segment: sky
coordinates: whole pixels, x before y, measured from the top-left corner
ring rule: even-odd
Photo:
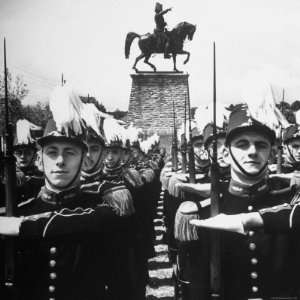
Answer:
[[[33,104],[38,101],[46,102],[51,92],[60,82],[62,72],[67,82],[82,94],[96,97],[109,110],[119,109],[128,110],[131,82],[132,65],[139,52],[136,40],[132,45],[129,59],[125,59],[124,48],[126,34],[131,31],[141,34],[154,31],[154,8],[156,0],[112,0],[108,1],[90,0],[0,0],[0,38],[6,37],[7,47],[7,66],[14,76],[20,75],[30,90],[29,95],[24,100],[24,104]],[[191,52],[190,62],[186,65],[182,64],[185,56],[178,56],[178,69],[190,74],[190,93],[192,106],[198,106],[212,102],[213,41],[216,42],[217,100],[226,103],[241,102],[242,87],[253,79],[266,81],[273,86],[277,101],[281,99],[282,89],[285,89],[285,99],[290,102],[300,98],[300,0],[203,0],[171,1],[161,1],[165,9],[172,6],[172,10],[164,16],[170,30],[179,22],[186,21],[197,26],[193,41],[185,42],[184,49]],[[172,60],[164,60],[161,55],[155,55],[149,60],[161,70],[172,70]],[[141,70],[151,70],[141,60],[137,67]],[[0,62],[3,60],[3,51],[0,52]],[[0,71],[4,66],[0,63]]]

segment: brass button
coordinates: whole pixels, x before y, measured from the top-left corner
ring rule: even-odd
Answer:
[[[55,286],[51,285],[49,287],[49,292],[53,293],[55,290]]]
[[[258,262],[259,261],[255,258],[251,258],[251,263],[252,265],[256,265]]]
[[[253,286],[252,288],[252,292],[257,293],[258,291],[258,287],[257,286]]]
[[[250,243],[249,245],[249,249],[253,251],[256,249],[256,244],[254,243]]]
[[[52,267],[55,267],[56,265],[56,261],[54,260],[50,260],[49,264],[51,268]]]
[[[51,247],[50,250],[50,254],[56,254],[57,250],[57,248],[55,247]]]
[[[251,272],[251,278],[253,279],[257,279],[258,275],[256,272]]]
[[[249,236],[253,236],[254,235],[254,231],[249,231],[248,235],[249,233]]]
[[[57,278],[57,274],[52,272],[51,274],[50,272],[50,279],[54,280],[55,279]]]
[[[251,206],[248,206],[248,211],[252,211],[253,210],[253,206],[249,205]]]

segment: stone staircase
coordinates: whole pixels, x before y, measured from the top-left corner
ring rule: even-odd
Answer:
[[[161,299],[162,300],[174,300],[174,289],[173,270],[169,260],[168,251],[168,245],[164,243],[163,238],[166,228],[164,223],[163,208],[163,196],[165,192],[161,191],[160,198],[157,205],[156,216],[154,220],[154,226],[156,238],[155,243],[155,257],[150,259],[148,263],[149,273],[149,282],[146,291],[146,299],[149,300]]]

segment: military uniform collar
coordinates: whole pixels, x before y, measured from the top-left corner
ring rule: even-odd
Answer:
[[[94,172],[89,172],[81,171],[81,182],[89,181],[89,182],[93,180],[97,180],[101,177],[102,173],[102,169],[100,168]]]
[[[64,191],[58,193],[51,191],[44,186],[43,186],[39,194],[39,198],[43,201],[50,204],[57,205],[64,205],[75,200],[78,196],[80,192],[80,187],[77,187]]]
[[[249,186],[236,181],[232,179],[231,178],[229,185],[229,192],[234,195],[243,197],[247,197],[255,195],[256,196],[264,194],[269,191],[269,187],[265,178],[261,181],[253,185]]]

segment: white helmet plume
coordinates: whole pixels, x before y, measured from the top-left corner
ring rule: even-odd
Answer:
[[[141,128],[137,128],[131,123],[127,129],[126,132],[127,136],[127,140],[128,138],[131,144],[134,142],[139,141],[139,134],[143,133]]]
[[[67,136],[69,136],[69,130],[72,130],[75,135],[79,135],[83,133],[83,127],[84,125],[81,118],[81,112],[83,108],[83,104],[79,96],[72,88],[65,84],[64,86],[56,88],[53,92],[50,97],[49,104],[50,109],[52,112],[54,121],[55,121],[57,129],[60,133],[64,131]]]
[[[117,120],[112,118],[108,118],[104,120],[103,126],[105,137],[108,143],[119,141],[123,143],[125,132],[125,130],[123,126],[121,126]]]
[[[34,142],[34,140],[31,134],[31,131],[34,130],[41,130],[41,127],[34,124],[25,119],[21,119],[17,121],[16,125],[16,129],[17,143],[20,144],[29,144]]]
[[[87,126],[91,128],[95,131],[98,136],[102,137],[102,134],[100,129],[101,125],[101,119],[103,119],[103,115],[102,114],[96,107],[93,103],[85,103],[87,104],[83,104],[83,109],[82,107],[81,115]]]
[[[213,106],[214,105],[210,104],[209,105],[201,106],[198,107],[195,112],[195,119],[196,125],[200,133],[201,132],[202,133],[206,125],[213,122]],[[220,128],[223,128],[224,124],[228,119],[229,113],[226,109],[224,104],[219,102],[216,105],[216,126]]]
[[[256,86],[249,87],[249,89],[244,91],[242,100],[246,102],[251,116],[258,121],[267,126],[273,130],[277,131],[278,127],[286,128],[290,125],[289,123],[281,112],[276,106],[275,100],[272,92],[272,88],[270,84],[263,82],[259,83],[261,84],[256,83]]]

